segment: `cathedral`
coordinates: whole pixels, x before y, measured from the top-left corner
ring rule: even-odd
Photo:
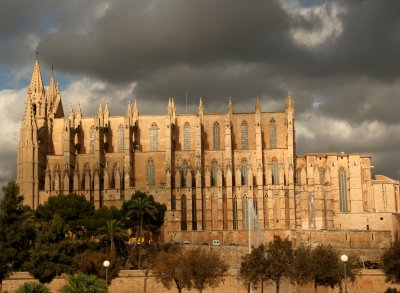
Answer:
[[[195,244],[205,244],[218,239],[222,245],[245,245],[251,228],[265,239],[270,239],[276,234],[289,237],[297,242],[325,243],[344,248],[372,248],[381,249],[400,237],[400,213],[399,182],[382,175],[371,176],[371,158],[357,153],[345,153],[341,152],[296,154],[295,127],[295,105],[290,91],[281,112],[263,112],[259,99],[255,97],[255,110],[251,112],[236,112],[230,98],[225,113],[205,113],[200,99],[197,114],[177,114],[173,98],[169,98],[165,115],[140,115],[138,103],[128,104],[125,115],[111,116],[111,105],[99,106],[98,115],[86,118],[79,104],[64,113],[60,92],[52,71],[48,88],[44,87],[38,58],[36,58],[30,85],[27,91],[24,114],[21,124],[17,164],[17,181],[26,204],[35,209],[54,195],[73,192],[84,195],[95,207],[110,206],[120,207],[137,190],[153,195],[156,200],[168,206],[162,233],[165,242],[189,242]]]

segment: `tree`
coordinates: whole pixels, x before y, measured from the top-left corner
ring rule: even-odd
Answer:
[[[174,283],[179,293],[185,288],[191,290],[192,284],[190,273],[188,269],[186,256],[184,252],[181,248],[172,247],[169,251],[164,251],[159,253],[157,257],[152,271],[157,281],[162,283],[166,288],[170,289]]]
[[[317,287],[322,286],[334,288],[338,284],[340,283],[340,275],[339,256],[337,252],[330,246],[326,246],[320,245],[315,248],[312,252],[310,261],[312,268],[312,277],[314,284],[315,292],[317,292]]]
[[[107,293],[107,285],[105,280],[100,279],[93,275],[87,275],[79,273],[77,274],[67,276],[67,284],[62,289],[62,293]]]
[[[42,221],[40,230],[37,235],[35,243],[31,253],[31,260],[28,267],[29,272],[31,273],[43,283],[51,281],[55,276],[59,276],[63,273],[70,273],[73,269],[73,257],[77,252],[77,248],[78,244],[72,239],[65,237],[65,230],[63,221],[57,213],[48,223]]]
[[[2,188],[4,195],[0,202],[0,290],[2,281],[5,278],[14,270],[19,270],[24,263],[29,257],[29,250],[35,237],[35,232],[33,212],[27,206],[23,206],[23,197],[19,195],[18,185],[14,181],[10,181]]]
[[[48,288],[42,284],[35,282],[28,282],[26,283],[25,283],[21,286],[20,286],[16,292],[17,293],[48,293],[50,292]]]
[[[136,192],[136,197],[129,202],[128,206],[127,217],[132,218],[137,217],[139,220],[139,231],[137,239],[137,243],[139,246],[139,255],[138,268],[141,268],[141,243],[139,244],[139,242],[142,236],[143,222],[144,216],[146,215],[154,219],[156,218],[155,216],[158,211],[155,205],[153,200],[152,202],[144,193],[145,197],[139,195],[142,193]]]
[[[330,246],[320,245],[313,249],[309,247],[300,247],[296,249],[292,269],[292,278],[300,284],[306,283],[310,281],[314,282],[314,291],[317,292],[318,286],[330,287],[333,288],[337,285],[340,285],[344,275],[343,269],[343,265],[340,260],[339,254]],[[357,274],[357,269],[355,265],[355,256],[350,255],[346,265],[347,276],[350,281],[354,282]]]
[[[100,251],[86,249],[81,253],[74,255],[74,262],[79,272],[89,275],[95,275],[101,279],[105,279],[105,270],[102,263],[106,260],[110,261],[110,266],[108,269],[108,281],[118,276],[118,272],[122,266],[123,260],[115,254],[111,254]]]
[[[86,233],[85,226],[86,219],[92,217],[94,213],[94,206],[86,200],[84,196],[72,193],[66,195],[50,196],[47,202],[36,209],[36,218],[42,222],[47,222],[53,219],[56,214],[58,215],[64,223],[65,232],[72,232],[75,237],[82,236]]]
[[[257,247],[252,249],[251,253],[244,256],[242,258],[241,266],[239,272],[239,277],[243,280],[246,285],[250,286],[255,289],[258,287],[259,283],[261,283],[261,292],[264,292],[264,282],[267,278],[266,271],[267,266],[266,259],[266,252],[267,248],[263,243]]]
[[[293,259],[293,254],[292,243],[286,237],[283,241],[279,236],[274,236],[273,241],[268,244],[268,248],[266,254],[266,276],[274,282],[276,286],[276,292],[279,293],[280,287],[280,282],[283,277],[291,277],[291,266]]]
[[[383,270],[385,274],[387,283],[388,282],[395,283],[399,283],[400,281],[400,242],[396,241],[390,248],[386,249],[382,257],[383,261]]]
[[[159,228],[163,225],[164,221],[164,216],[167,209],[165,204],[160,204],[159,202],[155,201],[153,195],[148,195],[140,191],[136,191],[132,196],[131,199],[123,204],[121,212],[125,217],[126,221],[126,227],[138,227],[140,223],[140,220],[138,215],[129,214],[131,209],[132,203],[138,199],[147,199],[150,203],[155,208],[153,216],[145,214],[143,216],[143,230],[150,231],[153,233],[159,233]]]
[[[190,271],[193,287],[201,293],[206,287],[210,287],[214,288],[218,286],[224,279],[226,273],[228,269],[228,265],[223,261],[219,254],[212,250],[197,248],[199,249],[188,250],[186,254],[187,264]]]
[[[127,238],[127,234],[126,230],[123,226],[122,222],[121,222],[117,220],[113,219],[111,220],[107,220],[106,225],[100,229],[99,234],[100,238],[108,242],[109,244],[109,253],[111,254],[115,254],[115,242],[118,241],[122,241],[126,239]]]
[[[294,258],[292,263],[291,278],[299,284],[305,284],[313,280],[313,266],[311,262],[312,256],[312,250],[310,246],[306,246],[300,245],[294,252]]]

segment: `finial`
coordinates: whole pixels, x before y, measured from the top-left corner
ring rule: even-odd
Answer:
[[[290,108],[290,109],[294,109],[294,102],[292,98],[292,92],[290,88],[288,91],[287,101],[286,99],[286,105],[285,105],[287,109]]]
[[[105,108],[105,112],[108,113],[109,113],[109,108],[108,101],[106,101]]]
[[[199,106],[198,111],[202,113],[203,113],[204,109],[202,101],[202,97],[200,97],[199,104]]]
[[[100,116],[103,115],[103,108],[100,102],[99,111],[98,115]]]
[[[231,114],[233,113],[233,108],[232,99],[233,98],[229,97],[228,108],[228,113]]]
[[[261,108],[259,96],[256,97],[256,102],[255,109],[257,113],[261,112]]]
[[[131,102],[129,100],[128,103],[127,115],[129,118],[132,114],[131,106]]]

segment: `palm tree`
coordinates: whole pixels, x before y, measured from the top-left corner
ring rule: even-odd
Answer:
[[[62,293],[107,293],[107,285],[105,280],[100,279],[93,275],[87,275],[80,273],[72,275],[67,275],[68,283],[62,289]]]
[[[144,215],[148,215],[154,219],[157,212],[158,212],[152,201],[147,197],[138,197],[131,201],[127,215],[128,217],[132,217],[137,216],[139,219],[139,234],[136,240],[138,244],[141,239],[142,235],[143,223],[143,219]],[[141,245],[139,245],[139,259],[138,264],[139,270],[141,267]]]
[[[100,237],[110,242],[110,251],[109,249],[110,254],[114,254],[115,252],[115,240],[122,239],[126,236],[126,230],[121,222],[115,219],[111,219],[113,220],[107,220],[106,225],[102,228],[100,230]]]
[[[50,292],[48,288],[42,284],[41,283],[33,282],[26,282],[28,283],[24,283],[16,292],[17,293],[48,293]]]

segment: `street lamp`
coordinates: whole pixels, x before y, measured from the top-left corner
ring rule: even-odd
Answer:
[[[108,269],[110,265],[110,261],[106,260],[103,262],[103,265],[105,269],[105,274],[106,272],[105,278],[107,286],[108,286]]]
[[[348,256],[346,255],[341,255],[340,259],[343,263],[344,267],[344,275],[345,289],[345,293],[348,293],[347,288],[347,276],[346,265],[348,260]]]

